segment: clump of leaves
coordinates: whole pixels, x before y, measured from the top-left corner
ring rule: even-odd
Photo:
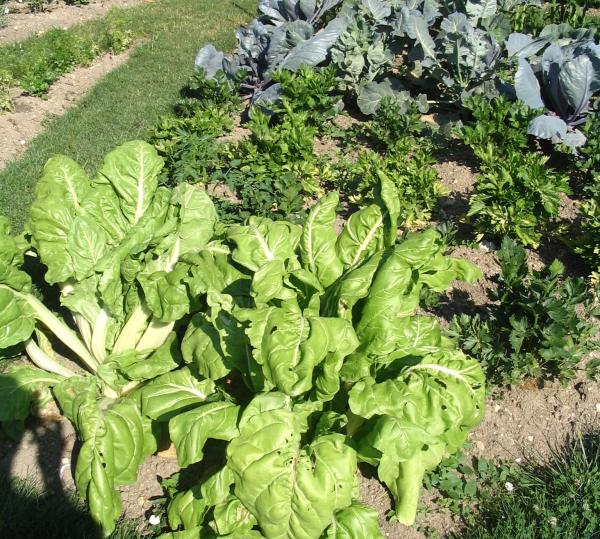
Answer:
[[[466,523],[474,522],[475,503],[491,499],[496,493],[506,489],[506,482],[513,483],[516,470],[513,464],[503,462],[497,464],[483,457],[473,459],[473,466],[468,465],[466,454],[461,450],[443,459],[438,467],[426,473],[424,477],[424,488],[431,492],[435,489],[442,496],[436,500],[438,506],[449,509],[453,513],[461,516]],[[469,449],[472,444],[466,443],[463,448]]]
[[[11,90],[15,83],[11,74],[11,73],[5,70],[0,70],[0,112],[14,112],[14,103],[11,96]]]
[[[435,161],[431,156],[430,150],[426,147],[416,151],[408,158],[407,154],[397,151],[384,156],[372,151],[361,152],[354,163],[347,159],[342,159],[336,166],[339,173],[339,182],[351,202],[360,205],[368,204],[373,200],[382,177],[388,178],[394,185],[398,194],[399,216],[399,225],[409,228],[421,226],[430,220],[438,198],[447,194],[435,169],[431,166]]]
[[[491,102],[480,95],[463,100],[463,107],[471,113],[473,120],[459,129],[459,134],[467,145],[471,146],[474,151],[480,158],[484,158],[488,143],[492,143],[495,147],[497,157],[528,148],[527,130],[529,123],[537,114],[520,100],[510,102],[505,95],[495,99]]]
[[[528,462],[516,470],[512,481],[515,487],[511,490],[499,489],[493,498],[480,504],[475,518],[467,529],[461,532],[460,536],[454,535],[454,539],[488,539],[503,537],[518,537],[522,539],[591,538],[600,535],[600,440],[598,434],[594,433],[575,440],[562,450],[553,452],[551,457],[541,462]]]
[[[213,107],[217,107],[221,109],[239,110],[241,99],[239,95],[239,88],[241,84],[245,79],[245,73],[241,73],[230,82],[222,71],[217,72],[211,79],[206,76],[206,70],[202,68],[197,68],[190,78],[187,85],[181,92],[182,98],[177,101],[174,107],[175,114],[179,116],[192,116],[198,108],[207,109]]]
[[[240,203],[237,208],[240,213],[239,217],[244,217],[250,214],[274,217],[282,219],[292,214],[301,215],[305,198],[322,192],[319,182],[320,169],[317,165],[314,150],[314,139],[316,128],[310,125],[308,112],[293,112],[289,103],[284,100],[281,106],[282,113],[271,117],[254,107],[251,120],[247,125],[251,132],[249,136],[239,141],[237,145],[230,145],[225,154],[228,163],[219,177],[215,177],[215,181],[225,184],[231,192],[235,193]],[[236,209],[234,205],[229,205],[228,209]]]
[[[588,200],[581,202],[580,207],[581,229],[581,236],[577,241],[577,246],[575,252],[581,255],[584,259],[588,260],[594,269],[600,273],[600,198],[597,194],[596,196]]]
[[[585,145],[579,147],[577,156],[571,153],[571,159],[577,171],[575,175],[576,184],[571,187],[579,192],[587,192],[593,196],[600,196],[600,113],[596,113],[588,115],[585,123],[580,128],[587,139]]]
[[[227,109],[212,104],[206,105],[201,101],[197,101],[195,107],[194,112],[188,116],[165,115],[161,118],[156,126],[150,130],[147,137],[148,141],[153,144],[165,162],[165,167],[161,173],[159,179],[163,184],[187,182],[194,184],[200,183],[205,186],[210,182],[215,172],[221,168],[223,162],[222,143],[216,140],[233,129],[233,121]]]
[[[478,233],[477,242],[486,234],[496,238],[506,236],[519,238],[526,246],[537,247],[542,237],[541,225],[546,225],[558,215],[561,194],[571,194],[567,178],[546,166],[549,157],[535,153],[523,153],[514,150],[507,154],[490,142],[484,147],[479,148],[478,155],[482,160],[481,170],[482,174],[478,175],[470,201],[470,208],[467,215]]]
[[[378,109],[372,120],[359,124],[354,131],[356,136],[368,142],[376,149],[391,151],[407,152],[417,145],[417,137],[423,130],[425,126],[421,119],[421,113],[416,102],[411,102],[404,106],[391,96],[386,96],[381,101]]]
[[[526,376],[545,378],[555,376],[565,385],[582,368],[580,364],[586,355],[600,346],[594,339],[598,329],[590,318],[600,316],[600,308],[597,304],[599,288],[593,293],[589,291],[583,279],[568,277],[560,284],[564,271],[564,265],[557,260],[540,271],[528,269],[525,249],[513,239],[505,238],[498,253],[501,273],[491,279],[498,285],[495,290],[487,290],[490,300],[498,303],[490,308],[489,317],[484,320],[479,315],[471,316],[464,314],[454,317],[447,334],[455,338],[465,352],[478,359],[485,371],[488,384],[516,385]],[[588,377],[594,380],[600,360],[588,361],[585,369]]]
[[[532,5],[533,3],[516,7],[510,14],[511,29],[516,32],[538,36],[544,28],[551,24],[554,25],[567,24],[574,28],[580,28],[586,25],[586,18],[589,8],[594,6],[595,2],[586,0],[558,0],[542,5]]]
[[[310,113],[308,119],[311,124],[322,128],[327,121],[337,115],[344,105],[337,90],[338,85],[335,75],[335,70],[331,67],[321,69],[311,68],[307,65],[303,65],[298,72],[292,72],[284,69],[276,71],[272,75],[273,80],[281,85],[282,99],[287,101],[287,106],[284,110],[290,110],[296,113],[307,111]]]

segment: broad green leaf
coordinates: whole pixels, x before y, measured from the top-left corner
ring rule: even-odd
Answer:
[[[48,160],[44,168],[42,177],[37,183],[35,187],[35,194],[37,199],[42,199],[52,195],[62,198],[63,204],[78,210],[82,201],[90,188],[90,181],[82,168],[72,159],[63,155],[56,155]]]
[[[196,367],[201,375],[216,381],[226,376],[230,372],[231,367],[225,357],[221,347],[219,332],[208,319],[205,313],[197,313],[192,319],[184,337],[181,348],[184,360],[188,363],[193,363]]]
[[[292,399],[288,396],[281,392],[273,391],[256,395],[244,410],[239,421],[239,429],[241,430],[251,418],[262,413],[274,410],[292,410]]]
[[[340,351],[333,359],[328,372],[330,379],[335,377],[341,366],[344,356],[358,344],[351,330],[346,333],[355,339],[341,344],[338,336],[348,329],[349,323],[345,320],[332,318],[306,317],[295,307],[285,304],[282,308],[274,309],[269,316],[264,331],[261,347],[261,354],[264,374],[280,391],[291,396],[297,396],[311,389],[314,368],[324,360],[328,354]]]
[[[244,530],[250,531],[257,522],[253,515],[245,508],[237,497],[231,495],[229,499],[217,505],[214,509],[214,526],[216,531],[221,535],[225,535],[236,532],[238,534]]]
[[[105,421],[101,420],[95,425],[94,434],[84,442],[78,455],[75,476],[75,482],[78,490],[82,497],[88,502],[93,520],[102,528],[103,533],[106,537],[114,530],[116,522],[120,515],[122,508],[120,494],[114,490],[115,482],[115,457],[114,436],[114,430],[108,427]]]
[[[30,404],[36,393],[42,391],[47,387],[51,387],[63,381],[64,377],[50,373],[29,365],[16,365],[8,373],[0,373],[0,401],[2,404],[0,407],[0,422],[26,419],[29,414]]]
[[[125,236],[131,225],[125,218],[121,210],[119,203],[119,198],[113,189],[108,185],[94,183],[93,187],[87,194],[81,203],[83,214],[95,222],[97,226],[103,229],[109,237],[111,245],[118,245]]]
[[[411,314],[418,303],[419,291],[413,278],[412,268],[406,264],[404,257],[396,249],[382,264],[373,281],[363,307],[360,320],[356,326],[356,333],[361,345],[356,353],[368,356],[372,355],[383,356],[388,355],[394,351],[397,331],[397,320],[400,315]]]
[[[137,354],[138,360],[134,363],[123,368],[123,373],[131,380],[150,380],[167,373],[177,368],[181,364],[182,359],[175,333],[172,333],[165,344],[148,356],[147,354]]]
[[[378,512],[364,505],[357,501],[353,501],[350,506],[338,512],[334,515],[332,524],[327,529],[323,539],[383,539],[383,535],[379,532],[378,517]]]
[[[171,203],[179,206],[179,229],[178,233],[180,241],[180,255],[198,252],[205,247],[213,236],[215,224],[217,220],[217,214],[213,203],[209,196],[202,190],[189,184],[185,183],[177,186],[173,191]]]
[[[139,281],[144,291],[145,297],[149,308],[156,317],[164,322],[173,322],[179,320],[184,316],[190,312],[191,302],[189,295],[188,283],[190,278],[189,273],[190,265],[179,262],[172,271],[157,271],[143,279],[139,276]]]
[[[202,495],[206,500],[207,504],[211,507],[226,500],[229,497],[230,489],[234,482],[235,478],[233,473],[229,467],[225,466],[202,484],[201,489]]]
[[[32,334],[35,328],[36,322],[34,311],[23,296],[8,288],[4,285],[0,284],[0,349],[5,349],[23,342],[27,340]]]
[[[425,471],[435,468],[442,459],[444,451],[444,445],[430,445],[427,449],[418,453],[411,460],[404,462],[399,462],[384,454],[378,468],[379,479],[387,485],[395,500],[395,513],[400,523],[410,526],[414,523],[421,488]]]
[[[173,498],[169,504],[167,514],[170,527],[176,530],[181,524],[187,530],[198,526],[202,523],[207,512],[210,506],[202,496],[200,485],[196,485],[189,490],[177,493]]]
[[[295,257],[294,251],[302,233],[300,228],[289,223],[280,221],[275,222],[266,218],[250,217],[248,225],[235,225],[230,227],[227,232],[227,239],[237,245],[231,255],[234,261],[251,270],[256,272],[268,262],[276,259],[284,262],[291,258]]]
[[[272,410],[252,417],[241,430],[240,436],[234,439],[228,446],[228,465],[235,474],[235,494],[257,519],[264,536],[268,539],[280,538],[295,539],[318,539],[329,524],[333,513],[350,505],[356,468],[356,454],[346,443],[343,435],[322,436],[314,441],[305,451],[301,450],[300,421],[292,412],[285,410]]]
[[[171,372],[157,378],[142,388],[141,393],[143,414],[151,418],[161,421],[168,421],[177,414],[203,403],[209,395],[214,392],[214,384],[212,380],[198,378],[188,366],[179,370]]]
[[[375,205],[371,205],[351,215],[336,243],[336,252],[345,269],[356,267],[366,259],[382,248],[383,244],[383,223],[384,219],[380,208]]]
[[[120,146],[106,156],[103,165],[99,171],[96,181],[100,183],[109,183],[120,197],[120,204],[121,210],[126,219],[133,225],[137,224],[150,205],[157,188],[157,177],[164,164],[163,160],[157,153],[154,147],[143,141],[138,140],[128,142]]]
[[[203,448],[206,440],[210,438],[228,441],[238,435],[237,421],[240,408],[228,402],[214,402],[196,408],[192,410],[178,415],[172,418],[169,423],[169,430],[171,438],[176,448],[179,465],[184,468],[203,459]]]
[[[434,228],[429,228],[422,232],[414,232],[407,234],[406,238],[396,247],[395,251],[398,257],[407,265],[415,269],[419,269],[423,266],[426,266],[435,255],[442,252],[445,247],[438,232]]]
[[[435,48],[435,44],[429,33],[428,26],[424,18],[419,16],[412,16],[407,19],[406,25],[407,27],[407,33],[410,38],[416,40],[422,47],[425,55],[435,60],[436,56]]]
[[[36,250],[42,262],[48,269],[45,276],[46,281],[51,284],[65,282],[74,275],[74,268],[72,259],[67,247],[68,238],[75,216],[75,211],[74,207],[66,205],[62,197],[54,195],[49,195],[35,201],[30,208],[29,219],[27,230],[32,236]]]
[[[284,267],[284,264],[281,260],[275,259],[268,262],[256,271],[252,279],[251,294],[254,298],[257,306],[265,305],[274,298],[283,299],[293,297],[293,292],[283,286],[283,279],[287,272]]]
[[[91,393],[94,397],[96,390],[96,379],[91,376],[85,376],[81,377],[72,377],[61,382],[53,386],[52,391],[59,404],[61,412],[64,416],[75,424],[77,414],[78,410],[73,408],[73,403],[76,397],[83,393]]]
[[[357,268],[346,273],[332,286],[328,290],[325,297],[325,305],[323,310],[323,314],[329,317],[338,316],[352,321],[352,309],[357,302],[368,295],[373,278],[381,263],[383,257],[387,258],[392,251],[380,251],[372,256]]]
[[[317,277],[323,287],[329,287],[343,273],[343,266],[336,253],[335,247],[337,239],[333,225],[336,219],[335,211],[339,202],[339,195],[334,192],[323,197],[312,207],[304,225],[300,245],[300,253],[304,267]]]
[[[460,352],[447,350],[425,356],[420,363],[406,368],[395,380],[389,379],[378,384],[371,378],[367,378],[357,383],[351,390],[349,396],[349,405],[352,412],[367,419],[377,415],[387,415],[407,420],[426,431],[433,438],[455,445],[464,437],[464,433],[475,426],[482,420],[485,406],[485,381],[481,367],[476,360],[468,358]]]
[[[97,225],[91,218],[84,216],[79,216],[74,219],[67,237],[66,248],[71,258],[74,273],[77,280],[81,280],[88,276],[96,264],[109,250],[109,237],[105,230]]]
[[[12,236],[12,228],[8,220],[0,215],[0,285],[4,285],[18,292],[28,292],[31,285],[31,279],[28,274],[20,269],[24,262],[24,258],[23,249],[20,247]]]

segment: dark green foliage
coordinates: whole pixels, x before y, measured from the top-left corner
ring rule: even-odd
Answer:
[[[586,193],[592,196],[600,196],[600,115],[597,113],[588,115],[585,124],[578,127],[587,138],[586,144],[578,148],[578,155],[574,155],[569,147],[569,153],[576,169],[575,180],[572,185],[573,190]]]
[[[354,130],[357,137],[366,141],[376,149],[381,149],[391,151],[402,151],[406,153],[417,145],[416,137],[421,133],[424,127],[416,102],[412,101],[405,114],[401,114],[401,104],[393,98],[388,96],[383,98],[377,113],[371,121],[358,124]]]
[[[512,31],[517,32],[530,34],[537,36],[548,24],[558,24],[565,23],[574,28],[589,27],[586,21],[588,9],[598,3],[593,0],[557,0],[540,6],[530,5],[519,6],[509,14]]]
[[[526,463],[521,469],[517,469],[514,479],[514,490],[498,489],[495,496],[479,505],[476,517],[468,528],[459,535],[453,535],[453,539],[548,539],[563,538],[591,539],[600,536],[600,438],[595,434],[575,441],[562,451],[553,453],[552,457],[543,463]]]
[[[157,126],[152,129],[148,136],[148,141],[154,145],[165,161],[165,166],[159,178],[166,184],[171,182],[178,183],[185,182],[207,184],[215,170],[220,168],[222,161],[222,144],[217,139],[233,129],[233,121],[227,110],[211,104],[204,108],[202,104],[198,102],[194,111],[189,117],[169,115],[163,116]]]
[[[527,130],[530,121],[537,116],[536,112],[525,105],[522,101],[509,102],[505,95],[495,99],[491,103],[481,96],[477,96],[466,99],[463,103],[464,108],[470,112],[474,120],[460,128],[459,134],[465,143],[471,147],[480,159],[484,159],[488,144],[493,144],[497,150],[496,156],[509,154],[515,151],[524,149],[528,147]]]
[[[438,198],[447,194],[435,169],[430,165],[436,162],[431,156],[430,148],[426,147],[414,152],[409,158],[406,153],[396,152],[383,156],[375,152],[368,151],[360,153],[355,162],[343,158],[336,166],[342,190],[348,195],[350,201],[359,205],[367,204],[373,201],[376,188],[380,181],[380,173],[386,175],[397,187],[400,206],[400,213],[398,219],[399,226],[411,228],[419,226],[430,220]]]
[[[205,109],[217,107],[224,109],[238,110],[241,102],[239,94],[239,87],[244,79],[240,70],[233,82],[229,81],[222,71],[218,71],[214,77],[210,79],[206,79],[206,73],[204,69],[197,69],[195,73],[190,77],[188,84],[182,91],[182,98],[174,105],[174,111],[177,116],[193,116],[198,108]]]
[[[303,65],[297,73],[286,70],[279,70],[272,74],[272,79],[280,83],[283,91],[283,101],[288,103],[283,107],[284,114],[288,109],[295,113],[306,112],[310,113],[307,120],[310,124],[320,128],[324,127],[327,121],[337,115],[343,104],[337,89],[338,85],[333,67],[321,69],[313,68]]]
[[[589,292],[583,279],[568,277],[561,283],[564,270],[563,264],[557,260],[540,271],[528,269],[524,248],[512,239],[504,238],[498,257],[502,272],[491,279],[498,285],[495,290],[488,290],[488,295],[493,304],[490,308],[489,318],[484,321],[479,315],[471,316],[464,314],[453,319],[448,334],[456,339],[463,350],[480,361],[485,371],[488,384],[518,384],[524,376],[543,377],[557,376],[564,385],[575,376],[585,355],[598,348],[600,343],[594,339],[598,329],[590,318],[600,316],[600,307],[596,305],[599,289],[593,293]],[[591,380],[595,378],[599,360],[591,360],[586,367],[586,373]]]
[[[481,147],[478,155],[482,160],[481,170],[482,174],[478,175],[470,201],[470,209],[467,215],[479,234],[478,239],[488,235],[495,238],[506,236],[520,239],[525,245],[537,248],[542,237],[542,231],[546,236],[549,232],[547,225],[558,216],[561,193],[570,194],[567,178],[547,167],[548,157],[537,153],[523,153],[517,150],[507,154],[491,143],[486,147]]]
[[[577,246],[574,251],[590,262],[595,271],[600,273],[600,193],[589,200],[582,202],[580,206],[581,216],[581,236],[577,241]],[[593,277],[596,282],[600,282],[600,275],[597,272]]]
[[[425,475],[424,480],[424,488],[430,492],[436,489],[441,496],[436,501],[437,505],[448,509],[452,512],[461,516],[466,523],[474,522],[475,517],[474,513],[473,502],[490,500],[495,493],[505,489],[506,483],[513,481],[517,471],[514,465],[507,463],[495,463],[483,457],[474,460],[471,467],[467,461],[467,456],[460,450],[455,454],[443,459],[439,466]],[[465,448],[470,450],[471,444],[466,443]]]

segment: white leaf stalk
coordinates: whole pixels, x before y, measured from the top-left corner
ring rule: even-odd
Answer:
[[[152,314],[146,302],[144,300],[132,313],[127,322],[122,329],[116,341],[112,351],[114,353],[120,353],[130,349],[135,349],[144,328]]]
[[[107,307],[105,305],[98,315],[93,329],[91,343],[91,350],[94,356],[100,364],[103,363],[107,356],[106,347],[106,340],[108,324],[110,318],[110,314]]]
[[[39,347],[31,337],[26,343],[25,349],[32,362],[38,367],[46,371],[66,377],[80,376],[54,360]]]

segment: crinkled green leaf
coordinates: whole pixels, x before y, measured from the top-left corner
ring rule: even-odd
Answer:
[[[340,511],[334,515],[332,524],[327,529],[323,539],[383,539],[383,536],[379,530],[378,519],[378,512],[364,505],[357,501],[353,501],[350,506]]]
[[[227,239],[237,245],[231,255],[234,261],[253,271],[257,271],[269,261],[277,259],[284,262],[295,256],[294,251],[302,233],[300,228],[289,223],[280,221],[275,222],[267,218],[251,217],[247,225],[239,225],[231,226],[227,232]]]
[[[121,210],[126,219],[133,225],[137,224],[150,205],[157,188],[157,177],[164,164],[163,160],[158,154],[154,147],[143,141],[138,140],[125,143],[114,150],[105,157],[103,165],[98,173],[97,183],[109,183],[120,197],[120,204]]]
[[[336,243],[336,252],[345,269],[354,268],[383,247],[383,223],[384,219],[380,208],[375,205],[371,205],[351,215]]]
[[[257,519],[264,536],[268,539],[280,538],[297,539],[318,539],[331,520],[332,513],[349,506],[352,500],[352,490],[356,468],[356,456],[354,450],[346,445],[344,436],[336,434],[317,438],[305,451],[301,449],[300,423],[296,415],[286,410],[271,410],[252,417],[241,430],[240,436],[234,439],[228,446],[228,465],[235,474],[235,494]]]
[[[215,531],[221,535],[226,535],[236,532],[238,534],[244,530],[250,531],[257,522],[255,518],[243,505],[237,497],[231,495],[229,499],[215,506],[213,514],[214,518],[214,525]]]
[[[169,504],[167,514],[170,527],[176,530],[181,524],[187,530],[198,526],[202,523],[207,512],[210,506],[202,496],[200,485],[196,485],[189,490],[177,493],[173,498]]]
[[[335,211],[339,203],[339,195],[334,192],[321,198],[318,203],[313,206],[304,224],[300,246],[300,253],[304,267],[317,277],[323,287],[328,287],[343,273],[343,266],[336,253],[335,247],[337,239],[334,228],[336,217]]]
[[[207,504],[211,507],[220,503],[227,499],[230,493],[230,489],[233,484],[235,479],[233,473],[229,467],[225,466],[203,483],[201,489],[202,495],[206,500]]]
[[[176,448],[179,465],[184,468],[203,459],[203,448],[207,439],[211,438],[229,441],[239,433],[237,426],[239,407],[227,402],[215,402],[201,406],[172,418],[169,423],[169,430],[171,438]]]
[[[141,393],[143,413],[150,418],[166,422],[179,413],[183,412],[204,402],[208,396],[214,392],[214,382],[209,379],[203,379],[195,375],[189,367],[185,367],[179,370],[171,372],[157,378],[142,388]]]

